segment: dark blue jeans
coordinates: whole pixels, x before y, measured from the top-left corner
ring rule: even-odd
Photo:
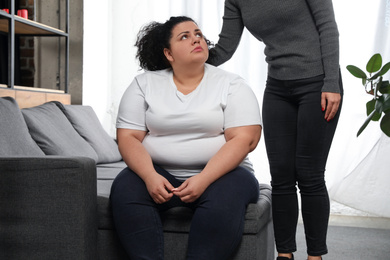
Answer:
[[[116,178],[113,183],[110,197],[115,228],[122,244],[131,259],[142,259],[157,260],[164,259],[163,229],[159,213],[175,206],[185,206],[194,210],[189,237],[187,259],[198,260],[206,259],[220,260],[227,259],[234,251],[240,242],[242,235],[247,204],[258,200],[259,188],[256,178],[244,168],[239,167],[222,177],[209,186],[199,199],[192,203],[184,203],[175,195],[170,201],[163,204],[156,204],[150,196],[142,179],[128,168],[124,169]],[[175,178],[161,167],[155,165],[156,171],[163,176],[176,188],[182,183]]]
[[[289,253],[297,251],[295,238],[299,211],[296,187],[298,185],[301,196],[302,215],[304,224],[308,254],[313,256],[322,255],[327,253],[326,237],[327,233],[330,205],[324,175],[327,158],[339,117],[341,106],[335,118],[328,122],[324,119],[324,113],[321,108],[321,89],[323,85],[323,75],[307,79],[283,81],[268,77],[263,103],[263,116],[265,143],[270,166],[272,191],[273,218],[276,244],[278,253]]]

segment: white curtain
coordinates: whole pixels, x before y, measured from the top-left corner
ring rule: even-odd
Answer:
[[[343,114],[335,140],[335,145],[328,164],[328,169],[333,175],[328,178],[332,181],[329,186],[331,198],[336,201],[362,211],[382,217],[390,217],[390,206],[388,202],[390,191],[387,186],[390,182],[390,138],[382,133],[377,122],[372,122],[360,136],[356,138],[356,133],[366,118],[365,109],[365,103],[372,98],[365,93],[359,79],[353,77],[345,70],[345,66],[351,64],[364,69],[367,61],[374,53],[381,53],[384,63],[390,62],[390,0],[375,0],[370,2],[363,0],[356,1],[334,0],[335,9],[339,24],[341,49],[341,62],[344,75],[345,99]],[[390,78],[387,73],[386,80]]]
[[[345,67],[351,64],[364,68],[369,58],[375,53],[381,53],[385,62],[390,61],[390,0],[333,0],[340,36],[340,61],[343,77],[345,93],[343,107],[339,125],[328,160],[326,178],[331,198],[336,201],[359,210],[380,216],[390,217],[390,205],[387,201],[390,195],[390,191],[387,187],[390,177],[389,161],[390,149],[390,139],[382,134],[377,123],[371,123],[362,135],[357,138],[355,134],[365,119],[365,104],[370,98],[364,91],[359,80],[350,75]],[[94,107],[105,127],[111,134],[115,134],[114,124],[121,95],[139,70],[135,57],[135,36],[142,25],[151,21],[165,22],[170,16],[183,15],[191,16],[197,22],[207,38],[216,43],[222,24],[223,8],[224,0],[198,0],[194,1],[182,0],[84,0],[84,44],[84,78],[83,82],[84,94],[83,103]],[[245,31],[238,49],[233,58],[221,67],[240,75],[250,84],[257,96],[261,106],[267,70],[263,51],[264,45]],[[270,179],[268,164],[263,138],[258,147],[250,156],[255,166],[256,175],[260,182],[269,183]],[[96,64],[97,53],[104,57],[105,64]],[[108,52],[103,56],[103,48],[108,48]],[[99,23],[104,28],[109,28],[103,31],[99,29]],[[106,9],[108,13],[96,16]],[[99,76],[95,73],[99,66]],[[100,77],[107,80],[101,83]],[[100,36],[96,42],[96,35]]]

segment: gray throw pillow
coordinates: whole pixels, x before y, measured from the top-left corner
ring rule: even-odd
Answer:
[[[94,149],[98,156],[98,163],[108,163],[117,162],[122,159],[118,149],[117,143],[115,142],[114,138],[110,137],[108,133],[105,131],[92,107],[88,106],[78,105],[63,105],[60,103],[56,103],[63,111],[75,129]]]
[[[11,97],[2,97],[0,100],[0,156],[4,157],[13,156],[29,156],[33,157],[38,156],[43,156],[45,155],[39,147],[34,141],[31,137],[21,112],[16,101]]]
[[[89,157],[93,159],[97,162],[98,156],[92,147],[78,134],[64,114],[53,101],[42,105],[31,108],[22,109],[22,113],[24,117],[32,137],[46,155],[77,156]]]

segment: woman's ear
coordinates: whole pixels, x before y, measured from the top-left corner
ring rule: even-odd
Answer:
[[[174,61],[174,59],[171,52],[168,48],[164,48],[164,54],[168,61],[170,62]]]

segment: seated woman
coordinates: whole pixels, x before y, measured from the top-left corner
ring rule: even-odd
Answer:
[[[187,259],[206,260],[228,259],[237,247],[242,237],[246,208],[249,203],[256,203],[259,193],[258,184],[247,156],[257,146],[261,133],[261,120],[258,103],[252,91],[242,78],[205,63],[209,56],[208,48],[210,44],[205,38],[195,22],[187,17],[172,17],[166,23],[151,22],[139,32],[136,45],[138,49],[137,56],[145,72],[135,78],[122,97],[117,120],[117,137],[121,154],[128,167],[119,174],[113,184],[110,196],[115,227],[121,241],[130,259],[147,259],[156,260],[164,258],[162,225],[159,213],[173,207],[184,206],[193,209],[194,213],[189,235]]]

